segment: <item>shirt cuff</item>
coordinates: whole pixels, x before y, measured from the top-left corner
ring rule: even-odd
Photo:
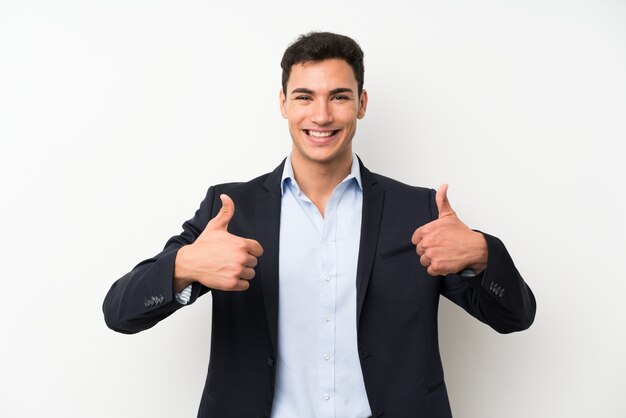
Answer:
[[[464,278],[472,278],[477,276],[477,275],[473,269],[469,269],[469,268],[460,272],[459,275]]]
[[[179,293],[176,293],[175,296],[176,299],[180,304],[185,305],[190,301],[192,289],[192,285],[190,284],[184,289]]]

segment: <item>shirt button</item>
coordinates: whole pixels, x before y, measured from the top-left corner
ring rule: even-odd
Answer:
[[[325,275],[324,278],[326,281],[330,281],[330,276],[329,275]]]
[[[329,400],[330,398],[330,396],[327,392],[325,395],[324,393],[324,398],[325,400]]]
[[[326,361],[330,360],[330,355],[326,354],[325,356],[324,354],[324,358]]]
[[[324,319],[327,323],[328,322],[332,319],[328,316],[325,316]]]

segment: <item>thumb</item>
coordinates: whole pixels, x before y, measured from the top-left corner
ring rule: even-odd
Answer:
[[[213,229],[221,229],[226,230],[230,221],[234,215],[235,207],[233,200],[229,196],[225,194],[221,194],[220,198],[222,202],[222,206],[220,210],[216,216],[211,220],[207,226]]]
[[[435,197],[438,210],[439,213],[438,218],[441,218],[447,216],[454,215],[455,213],[451,206],[447,196],[448,184],[444,184],[440,186],[437,192]]]

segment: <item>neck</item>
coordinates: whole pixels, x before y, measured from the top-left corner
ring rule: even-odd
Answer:
[[[296,180],[300,188],[305,194],[315,205],[323,216],[324,208],[334,189],[351,171],[352,157],[351,151],[343,158],[330,162],[327,164],[316,162],[300,157],[299,154],[292,153],[291,162]]]

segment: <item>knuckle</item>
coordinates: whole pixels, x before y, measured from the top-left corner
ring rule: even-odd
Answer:
[[[229,278],[231,279],[227,279],[224,284],[224,288],[227,290],[236,290],[239,284],[239,279],[235,278]]]

